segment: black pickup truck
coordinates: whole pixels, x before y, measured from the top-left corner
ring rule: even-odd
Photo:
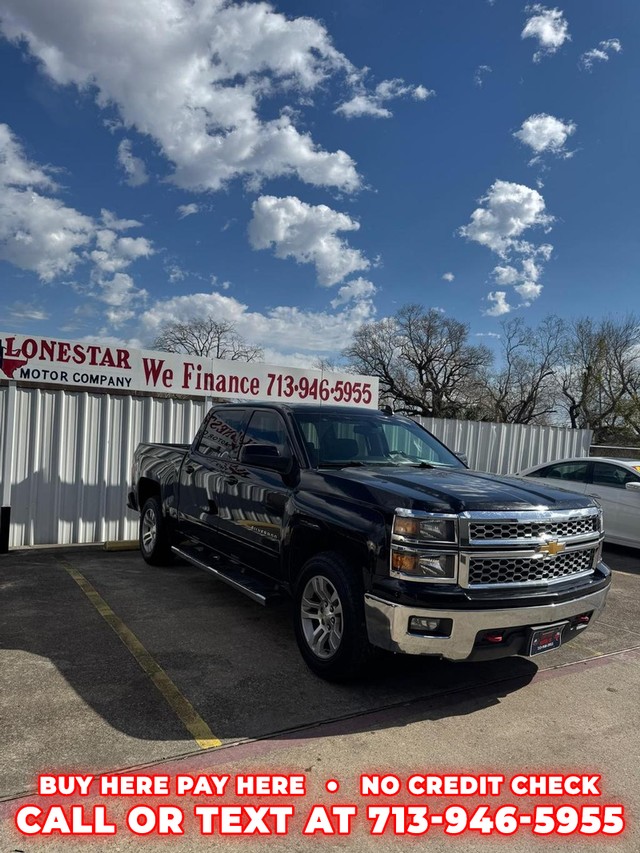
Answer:
[[[203,568],[263,604],[283,593],[293,596],[295,633],[303,658],[315,673],[329,679],[348,679],[362,671],[375,647],[397,652],[438,656],[450,660],[483,660],[511,655],[534,655],[557,647],[579,634],[604,609],[611,573],[602,561],[602,513],[592,499],[525,480],[472,471],[430,433],[410,419],[382,411],[314,405],[250,404],[214,405],[191,445],[141,444],[135,452],[128,506],[140,512],[140,548],[147,563],[163,564],[175,554]]]

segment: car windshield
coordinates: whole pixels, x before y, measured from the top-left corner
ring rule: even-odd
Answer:
[[[408,419],[381,414],[328,412],[296,412],[294,416],[301,431],[313,467],[338,467],[372,465],[403,465],[427,468],[463,468],[461,461],[419,425]]]

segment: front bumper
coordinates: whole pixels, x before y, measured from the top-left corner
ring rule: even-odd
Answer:
[[[604,607],[609,588],[608,584],[604,589],[569,601],[528,607],[474,610],[421,608],[394,603],[371,594],[365,594],[365,610],[367,630],[370,642],[375,646],[394,652],[436,656],[451,660],[481,659],[485,657],[499,657],[523,653],[524,637],[530,627],[547,625],[587,613],[592,613],[589,625],[599,616]],[[410,616],[452,620],[452,628],[449,636],[431,636],[409,633],[408,628]],[[483,649],[478,647],[478,635],[486,631],[499,631],[522,628],[520,632],[511,632],[515,641],[491,649],[491,654],[483,655]]]

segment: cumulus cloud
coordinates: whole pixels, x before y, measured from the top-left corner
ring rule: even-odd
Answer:
[[[568,151],[565,146],[568,138],[575,132],[577,125],[573,122],[567,122],[547,114],[535,114],[528,117],[523,123],[520,129],[512,135],[533,150],[536,156],[529,163],[534,164],[538,162],[541,154],[548,153],[567,159],[572,156],[573,152]]]
[[[187,204],[178,206],[177,211],[178,217],[181,219],[198,213],[200,209],[199,205],[196,203],[191,203]]]
[[[58,189],[49,169],[36,164],[27,157],[21,145],[6,124],[0,124],[0,258],[22,269],[34,272],[44,281],[50,281],[59,275],[71,272],[81,260],[81,251],[91,243],[94,233],[94,221],[51,195]]]
[[[343,213],[334,210],[325,205],[310,205],[293,196],[281,198],[272,196],[261,196],[252,205],[253,217],[249,224],[249,238],[253,249],[265,249],[273,247],[275,256],[282,259],[292,257],[299,263],[311,263],[315,265],[319,283],[325,286],[331,286],[357,271],[369,268],[370,262],[360,251],[352,248],[337,233],[343,231],[355,231],[359,229],[359,223]]]
[[[497,291],[491,292],[487,295],[487,300],[492,306],[483,312],[485,315],[498,317],[510,312],[512,310],[512,306],[506,301],[506,292],[502,291]]]
[[[482,87],[485,79],[488,74],[492,73],[492,68],[487,65],[479,65],[476,69],[474,76],[474,84],[478,87]]]
[[[339,289],[337,297],[331,301],[331,306],[335,308],[353,301],[365,299],[369,299],[376,293],[376,288],[373,283],[363,278],[359,278],[350,282]]]
[[[534,227],[549,228],[554,219],[545,212],[545,203],[541,194],[536,190],[523,185],[497,179],[480,202],[481,206],[472,213],[470,223],[460,229],[460,233],[468,239],[486,246],[498,254],[505,255],[511,251],[520,247],[518,239],[528,229]]]
[[[115,107],[124,126],[151,138],[174,167],[172,180],[184,189],[217,190],[239,176],[255,181],[292,175],[307,183],[353,191],[361,184],[354,161],[343,151],[326,152],[308,134],[298,130],[288,112],[262,119],[260,108],[265,99],[289,90],[308,95],[338,74],[348,81],[359,77],[357,71],[345,56],[335,49],[323,24],[309,17],[286,18],[267,3],[233,3],[228,0],[140,0],[136,4],[126,0],[57,0],[55,16],[48,5],[29,0],[4,0],[0,28],[5,37],[27,49],[54,82],[95,92],[99,107]]]
[[[520,298],[520,306],[527,306],[541,294],[542,286],[539,282],[544,266],[551,256],[554,247],[547,243],[536,245],[522,238],[526,230],[540,226],[548,231],[554,220],[546,211],[544,199],[538,191],[523,185],[497,180],[480,201],[481,206],[473,212],[470,223],[460,229],[460,233],[468,239],[488,247],[503,260],[494,269],[491,276],[499,287],[512,286]],[[512,310],[512,306],[507,300],[507,293],[503,290],[497,290],[486,296],[492,306],[484,312],[490,316],[499,316]]]
[[[620,53],[622,50],[621,42],[616,38],[605,40],[600,42],[597,48],[594,48],[585,52],[580,56],[579,65],[584,70],[590,71],[596,62],[608,62],[611,53]]]
[[[382,80],[372,91],[367,91],[363,82],[358,86],[356,91],[351,98],[337,107],[335,112],[349,118],[367,116],[379,118],[390,118],[393,114],[386,104],[392,100],[409,97],[422,102],[435,95],[435,91],[428,89],[422,85],[415,86],[407,84],[401,79]]]
[[[211,315],[217,319],[231,322],[242,337],[254,344],[270,349],[270,353],[292,351],[298,353],[337,353],[347,346],[356,330],[374,316],[374,307],[369,299],[361,299],[335,313],[307,311],[291,306],[279,306],[264,312],[250,311],[247,305],[232,297],[215,292],[202,292],[160,300],[151,305],[139,315],[140,332],[146,340],[151,341],[169,318],[186,322],[195,316]]]
[[[139,186],[146,183],[149,179],[147,174],[145,165],[143,160],[132,153],[132,145],[130,140],[125,139],[120,142],[118,149],[118,163],[126,174],[125,182],[129,185],[133,187]]]
[[[555,54],[565,42],[571,40],[568,30],[568,24],[561,9],[555,8],[551,9],[537,3],[526,7],[526,11],[531,16],[527,19],[520,38],[534,38],[538,41],[539,49],[533,54],[533,61],[538,62],[545,56],[549,56]]]
[[[451,272],[445,272],[442,277],[442,279],[448,282],[452,282],[455,278],[455,275]]]
[[[96,291],[88,291],[109,307],[109,312],[118,309],[123,317],[126,305],[144,297],[144,291],[137,291],[128,275],[123,279],[117,276],[138,259],[149,257],[154,251],[151,242],[143,237],[120,236],[122,232],[141,225],[135,220],[120,219],[110,211],[102,210],[99,220],[84,214],[55,197],[59,189],[52,177],[53,169],[36,164],[28,158],[19,142],[7,125],[1,124],[0,129],[0,258],[24,270],[36,273],[42,281],[49,282],[73,272],[80,265],[90,263],[90,280]],[[116,292],[119,302],[114,303]]]

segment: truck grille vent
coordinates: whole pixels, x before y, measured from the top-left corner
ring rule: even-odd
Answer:
[[[512,521],[495,521],[489,522],[471,521],[469,525],[469,539],[474,541],[532,539],[554,538],[584,535],[597,532],[599,528],[598,515],[594,515],[559,521],[536,521],[532,522]]]
[[[595,548],[563,553],[551,558],[471,558],[469,566],[469,586],[492,584],[512,584],[541,583],[589,571],[593,568]]]

